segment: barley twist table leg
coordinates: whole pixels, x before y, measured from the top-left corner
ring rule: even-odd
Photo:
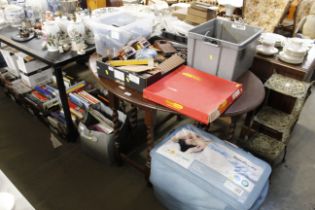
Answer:
[[[151,159],[150,152],[153,147],[154,141],[154,123],[155,119],[156,111],[151,109],[146,109],[145,112],[144,120],[146,127],[147,132],[146,151],[146,168],[145,177],[147,181],[149,180],[151,164]]]
[[[109,94],[110,104],[113,111],[112,117],[112,121],[114,125],[114,131],[115,149],[115,157],[117,161],[117,164],[120,165],[122,164],[122,160],[120,154],[120,146],[119,133],[120,127],[119,118],[118,114],[119,100],[114,94],[111,93]]]

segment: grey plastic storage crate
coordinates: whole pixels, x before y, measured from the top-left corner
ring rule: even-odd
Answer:
[[[189,31],[188,36],[188,65],[205,72],[211,74],[230,80],[235,80],[245,72],[247,71],[252,64],[256,49],[257,41],[263,29],[239,23],[216,18],[198,26]]]

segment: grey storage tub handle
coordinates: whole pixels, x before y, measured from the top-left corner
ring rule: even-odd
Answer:
[[[85,125],[80,123],[79,125],[80,135],[84,138],[92,142],[96,142],[98,141],[96,137],[91,135],[88,135],[92,132],[88,130]]]
[[[97,142],[98,141],[96,137],[94,136],[90,136],[86,134],[85,133],[84,131],[81,135],[82,135],[82,137],[88,140],[93,142]]]
[[[216,39],[209,36],[207,35],[211,32],[209,31],[207,31],[202,39],[204,42],[204,43],[215,47],[219,47],[220,42],[218,42],[220,41]]]

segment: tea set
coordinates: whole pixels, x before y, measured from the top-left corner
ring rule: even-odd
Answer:
[[[280,52],[278,58],[279,56],[279,59],[285,62],[293,64],[299,64],[303,62],[306,55],[309,49],[307,46],[303,45],[303,43],[302,39],[298,38],[292,38],[287,41],[283,48],[283,51]]]
[[[291,64],[299,64],[303,63],[309,49],[313,46],[314,42],[314,40],[310,40],[298,38],[286,38],[278,34],[270,33],[263,33],[260,39],[260,43],[256,48],[257,52],[265,56],[272,56],[277,54],[279,52],[278,57],[281,61]],[[281,50],[280,53],[278,48],[282,48],[282,52]]]
[[[36,18],[35,10],[27,6],[11,5],[6,5],[3,10],[3,20],[9,25],[18,29],[18,32],[10,37],[14,40],[20,42],[27,42],[35,37],[43,39],[42,47],[49,52],[57,52],[62,53],[71,49],[79,54],[84,54],[88,44],[94,44],[94,35],[87,25],[89,17],[89,13],[85,11],[74,11],[74,10],[78,4],[78,0],[65,0],[64,3],[72,3],[65,6],[66,10],[71,9],[71,13],[63,13],[64,16],[60,13],[45,12],[43,16],[44,21],[38,25],[40,16]]]
[[[43,28],[44,38],[43,47],[47,47],[48,52],[54,52],[58,51],[62,53],[71,49],[79,54],[84,54],[88,44],[94,44],[94,38],[93,34],[89,29],[84,19],[89,18],[88,14],[82,13],[75,16],[70,16],[70,18],[65,16],[58,17],[54,18],[50,18],[43,23]]]

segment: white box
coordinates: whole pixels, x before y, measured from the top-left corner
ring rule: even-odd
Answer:
[[[22,52],[18,52],[14,54],[16,60],[17,68],[21,71],[25,73],[30,73],[37,70],[34,67],[34,63],[30,65],[30,63],[34,62],[37,64],[35,65],[44,66],[42,67],[47,66],[46,64],[38,60],[33,60],[35,59]]]
[[[24,62],[24,59],[21,57],[17,56],[18,63],[19,69],[19,70],[25,74],[30,74],[34,72],[39,70],[48,69],[48,65],[38,60],[34,60],[29,62]]]
[[[17,65],[16,59],[15,56],[10,54],[9,48],[5,47],[0,49],[2,55],[7,65],[7,67],[8,71],[15,75],[15,76],[19,76],[19,71]]]
[[[46,69],[38,70],[29,74],[26,74],[22,72],[21,73],[20,75],[23,82],[27,85],[31,87],[36,87],[34,86],[45,84],[51,81],[52,79],[53,74],[52,72],[52,68],[50,68]]]

